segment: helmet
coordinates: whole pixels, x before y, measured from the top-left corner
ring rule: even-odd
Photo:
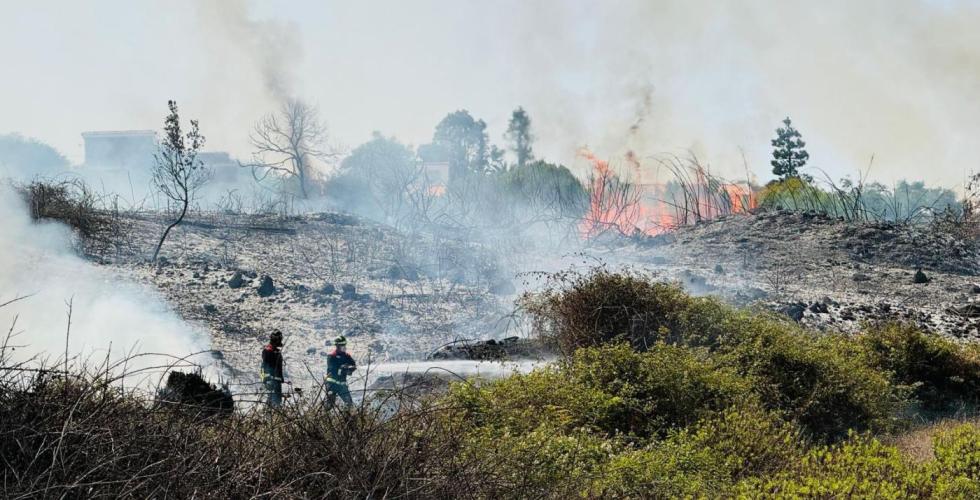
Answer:
[[[283,342],[283,333],[277,329],[272,332],[270,336],[270,343],[274,346],[282,346]]]
[[[346,346],[347,342],[347,340],[345,336],[341,335],[334,340],[333,344],[336,346]]]

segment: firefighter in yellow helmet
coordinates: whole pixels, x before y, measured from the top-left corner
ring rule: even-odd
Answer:
[[[347,377],[356,370],[356,364],[352,357],[346,351],[347,339],[343,336],[339,336],[334,341],[334,348],[328,356],[327,365],[327,373],[325,379],[327,392],[326,397],[327,408],[332,408],[335,404],[338,397],[349,407],[353,404],[347,381]]]

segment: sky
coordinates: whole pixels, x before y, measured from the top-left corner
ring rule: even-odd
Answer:
[[[369,139],[375,130],[415,145],[430,141],[434,125],[449,112],[463,108],[487,122],[491,140],[501,144],[511,110],[522,105],[532,118],[537,156],[569,165],[582,174],[588,166],[575,152],[584,145],[615,162],[631,150],[654,175],[657,157],[695,154],[720,175],[768,181],[770,142],[783,117],[789,116],[807,141],[814,176],[868,176],[889,184],[905,177],[955,187],[980,166],[980,1],[953,0],[777,1],[603,1],[499,0],[333,1],[163,0],[0,1],[0,133],[15,132],[50,143],[78,163],[83,157],[82,130],[161,129],[168,99],[177,99],[184,117],[199,119],[210,150],[225,150],[244,158],[249,155],[248,133],[254,122],[289,97],[316,103],[337,147],[350,149]]]

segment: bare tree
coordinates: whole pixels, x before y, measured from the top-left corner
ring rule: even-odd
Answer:
[[[182,131],[176,102],[172,100],[167,103],[170,111],[165,121],[164,138],[158,148],[153,169],[153,181],[158,191],[167,198],[180,206],[180,213],[174,221],[166,227],[157,245],[152,258],[155,262],[170,231],[184,220],[191,202],[197,190],[210,179],[210,170],[197,158],[199,150],[204,146],[205,138],[200,134],[197,120],[190,120],[191,127],[185,136]]]
[[[320,122],[318,111],[315,107],[298,100],[287,100],[279,111],[265,116],[255,126],[249,141],[255,149],[252,164],[242,165],[251,167],[255,178],[259,181],[274,173],[284,177],[296,179],[303,199],[308,198],[311,182],[315,176],[314,165],[316,160],[324,161],[336,158],[337,153],[328,149],[326,127]]]

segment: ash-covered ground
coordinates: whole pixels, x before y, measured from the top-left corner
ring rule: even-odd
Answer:
[[[729,216],[608,251],[611,258],[658,272],[666,279],[680,281],[692,293],[717,295],[737,305],[759,305],[777,310],[810,327],[855,332],[866,322],[894,321],[911,322],[928,331],[965,340],[980,339],[980,281],[976,278],[980,265],[980,253],[975,243],[954,237],[951,233],[929,225],[912,225],[877,222],[849,222],[815,213],[775,211]]]
[[[310,381],[321,377],[329,342],[340,334],[349,338],[349,350],[363,364],[422,358],[439,347],[455,340],[505,336],[514,288],[509,277],[497,267],[495,254],[483,245],[428,235],[408,235],[359,218],[340,214],[315,214],[292,217],[233,215],[213,215],[191,218],[171,233],[156,265],[145,259],[161,234],[164,220],[153,215],[126,217],[126,238],[99,258],[126,276],[157,288],[184,318],[210,329],[215,357],[224,364],[234,383],[246,384],[258,379],[259,352],[274,328],[285,332],[287,371],[294,380]]]
[[[562,270],[573,264],[625,266],[683,284],[692,294],[715,295],[738,305],[767,307],[784,313],[808,326],[853,332],[869,321],[908,321],[937,334],[968,340],[980,338],[980,257],[976,246],[930,227],[882,223],[851,223],[817,214],[774,211],[725,217],[645,240],[612,238],[551,254],[533,250],[524,255],[483,243],[422,233],[410,234],[342,213],[288,217],[233,215],[211,215],[192,218],[173,231],[157,264],[147,263],[146,256],[161,232],[163,219],[150,215],[127,217],[126,240],[101,253],[102,262],[123,274],[157,288],[183,317],[210,330],[215,354],[235,382],[245,384],[257,381],[258,353],[273,328],[285,331],[287,368],[293,379],[309,384],[321,376],[328,341],[341,334],[348,337],[352,354],[364,364],[423,359],[444,344],[461,339],[500,339],[523,331],[512,316],[516,294],[541,284],[526,273]]]

